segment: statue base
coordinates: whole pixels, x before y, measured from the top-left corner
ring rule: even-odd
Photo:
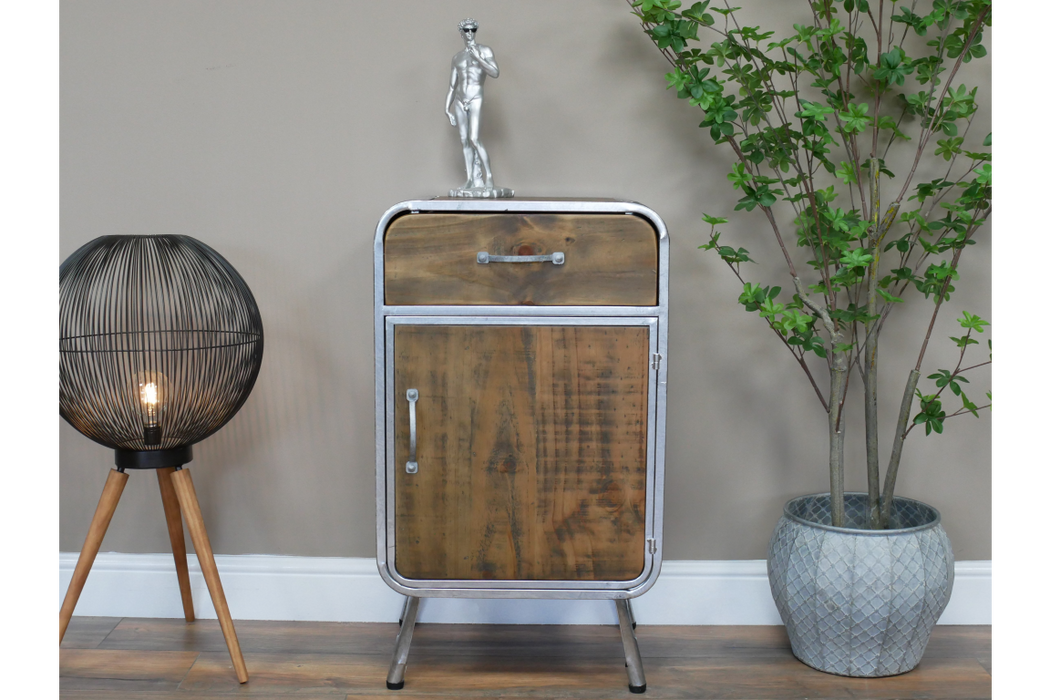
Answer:
[[[514,196],[514,190],[503,187],[472,187],[470,188],[460,188],[449,190],[449,197],[456,198],[510,198]]]

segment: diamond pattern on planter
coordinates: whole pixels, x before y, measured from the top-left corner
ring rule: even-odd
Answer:
[[[814,668],[835,674],[862,677],[890,676],[911,670],[920,660],[934,625],[947,604],[954,580],[954,561],[951,546],[935,509],[912,499],[896,498],[889,531],[866,530],[866,493],[853,493],[846,496],[846,519],[851,529],[830,527],[830,495],[805,496],[788,503],[770,542],[767,567],[774,600],[785,623],[795,657]]]

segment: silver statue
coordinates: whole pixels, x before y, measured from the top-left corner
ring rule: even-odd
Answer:
[[[450,190],[449,197],[501,198],[513,196],[513,191],[507,188],[495,187],[487,153],[479,138],[484,83],[486,76],[498,78],[499,70],[491,48],[474,42],[478,24],[474,19],[466,18],[457,25],[466,47],[453,57],[449,90],[446,98],[445,111],[452,126],[458,127],[464,155],[467,179],[461,188]]]

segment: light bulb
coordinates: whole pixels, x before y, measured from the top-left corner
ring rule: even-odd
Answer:
[[[158,425],[156,416],[158,402],[159,404],[157,383],[152,382],[140,384],[140,398],[146,410],[146,427]]]
[[[145,445],[149,447],[158,446],[161,442],[163,432],[160,420],[161,410],[166,397],[163,376],[156,372],[149,372],[141,376],[138,382],[139,398],[142,406],[143,426],[143,437]]]

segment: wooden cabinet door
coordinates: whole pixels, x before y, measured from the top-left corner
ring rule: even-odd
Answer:
[[[393,333],[394,528],[396,573],[407,579],[629,581],[642,574],[645,562],[647,434],[649,419],[650,325],[395,325]],[[417,473],[405,473],[409,452],[409,389],[416,389]]]

